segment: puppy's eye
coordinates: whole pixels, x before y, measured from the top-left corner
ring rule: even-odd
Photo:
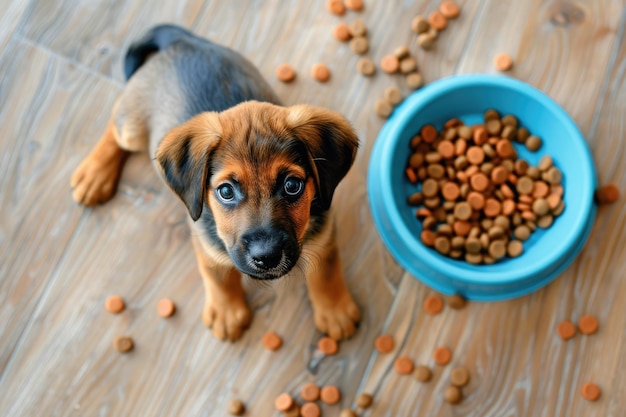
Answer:
[[[226,183],[219,186],[216,191],[217,194],[220,199],[225,202],[231,202],[235,197],[235,192],[233,186],[230,184]]]
[[[288,177],[285,181],[284,186],[284,190],[287,195],[292,197],[300,195],[302,193],[304,186],[304,182],[300,179],[293,177]]]

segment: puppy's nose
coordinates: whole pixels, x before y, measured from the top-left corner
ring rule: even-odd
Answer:
[[[252,262],[257,268],[265,270],[271,269],[277,266],[281,261],[283,254],[283,240],[280,233],[260,231],[256,231],[251,233],[246,234],[242,239],[247,248],[247,252]]]

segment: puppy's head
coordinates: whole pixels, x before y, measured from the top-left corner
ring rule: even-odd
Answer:
[[[203,113],[169,132],[159,146],[156,157],[165,180],[185,204],[194,221],[200,220],[208,235],[213,237],[227,251],[235,266],[244,273],[259,279],[272,279],[285,275],[297,262],[312,215],[321,215],[329,209],[335,188],[351,167],[356,154],[358,139],[350,124],[339,114],[319,108],[308,106],[282,107],[266,103],[246,102],[220,113]]]

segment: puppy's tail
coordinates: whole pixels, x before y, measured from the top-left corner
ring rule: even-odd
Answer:
[[[128,49],[124,61],[124,73],[127,80],[143,65],[150,55],[164,49],[176,41],[182,38],[193,37],[192,33],[179,26],[164,24],[153,27],[139,39],[131,44]]]

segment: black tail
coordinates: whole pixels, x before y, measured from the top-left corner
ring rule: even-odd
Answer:
[[[173,25],[163,25],[155,26],[139,39],[131,44],[128,49],[124,61],[124,73],[127,80],[134,74],[141,65],[143,65],[149,55],[165,48],[177,40],[185,37],[194,36],[192,33],[181,27]]]

